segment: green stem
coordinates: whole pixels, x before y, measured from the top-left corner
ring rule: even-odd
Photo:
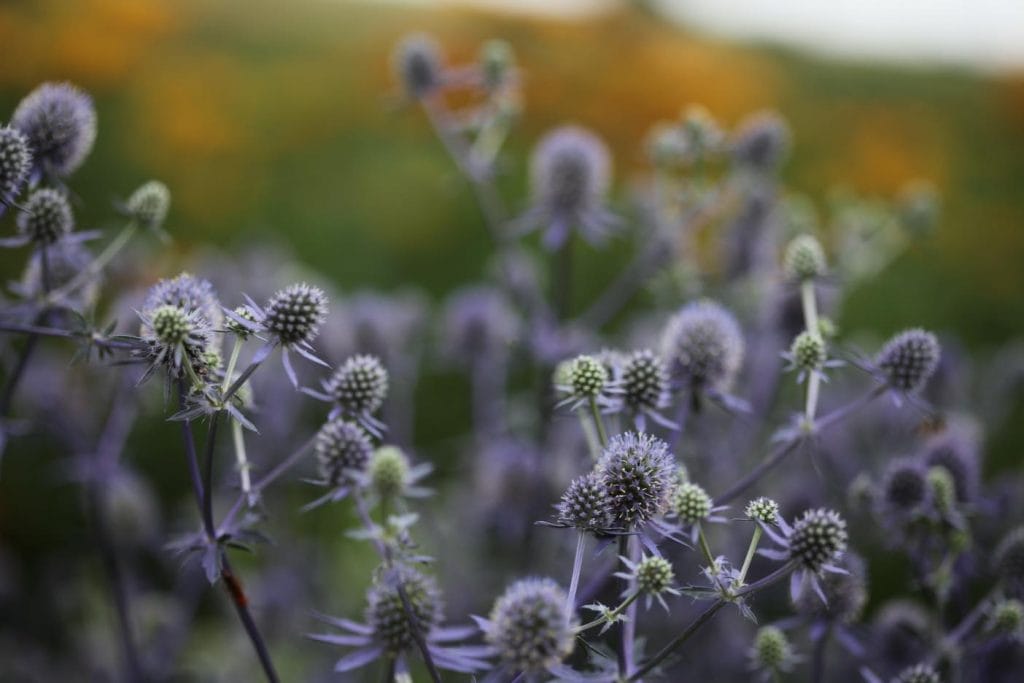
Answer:
[[[750,566],[760,539],[763,533],[760,526],[756,524],[753,535],[744,560],[736,586],[742,586]]]
[[[598,440],[598,436],[590,419],[582,408],[576,410],[588,447],[589,452],[594,460],[598,460],[601,454],[601,446]]]
[[[718,573],[716,563],[704,533],[702,525],[699,523],[697,524],[699,543],[700,547],[703,554],[713,575]]]
[[[47,299],[54,301],[66,296],[80,287],[92,277],[100,273],[130,240],[133,236],[137,229],[136,223],[131,220],[121,231],[94,260],[85,267],[80,273],[67,283],[50,294]]]
[[[638,591],[632,593],[620,604],[608,613],[601,616],[593,620],[575,628],[574,631],[577,634],[581,633],[615,619],[623,613],[640,595]]]
[[[250,465],[247,459],[244,437],[244,432],[241,423],[236,420],[231,420],[232,434],[236,458],[236,465],[239,472],[242,493],[246,498],[250,500],[250,505],[253,501],[251,494]]]
[[[808,279],[801,282],[801,298],[806,329],[811,332],[816,334],[820,333],[814,284],[814,280]]]
[[[816,370],[811,370],[807,378],[807,388],[805,408],[805,415],[807,424],[811,427],[814,423],[818,402],[821,374]]]
[[[578,538],[574,558],[573,568],[567,600],[567,606],[570,611],[575,612],[575,602],[582,566],[582,561],[586,538],[586,534],[581,531],[578,534]]]
[[[234,340],[232,350],[225,373],[222,388],[222,393],[226,393],[231,384],[242,346],[242,342],[241,338],[236,336]]]
[[[591,413],[598,435],[600,444],[602,448],[606,446],[608,441],[603,422],[595,397],[590,397],[589,402]]]

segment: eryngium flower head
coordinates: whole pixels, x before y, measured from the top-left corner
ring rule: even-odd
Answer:
[[[596,469],[603,481],[609,497],[611,512],[616,525],[626,528],[649,521],[666,510],[675,480],[675,463],[666,443],[650,434],[628,432],[612,437],[603,452]]]
[[[571,612],[567,605],[567,596],[554,580],[546,578],[527,578],[512,584],[496,602],[490,615],[490,622],[485,634],[487,642],[494,647],[503,663],[511,669],[532,673],[540,672],[559,663],[573,651],[574,641]]]
[[[712,500],[705,490],[696,483],[685,482],[677,486],[671,497],[671,503],[672,510],[682,524],[694,524],[703,520],[710,514],[712,506]]]
[[[805,330],[793,340],[790,350],[790,356],[793,368],[801,372],[812,372],[822,368],[826,360],[826,346],[822,336],[816,332]]]
[[[0,204],[10,201],[19,193],[26,180],[31,169],[32,161],[32,156],[28,141],[22,132],[14,128],[6,126],[0,126]]]
[[[371,415],[381,407],[387,395],[389,384],[388,371],[376,357],[368,355],[357,355],[349,358],[338,368],[326,384],[326,390],[345,412],[355,415]]]
[[[568,380],[574,396],[581,398],[595,398],[601,394],[609,378],[609,374],[604,365],[595,356],[581,355],[574,359],[568,369]]]
[[[126,208],[132,219],[142,226],[151,229],[157,230],[161,228],[166,218],[170,205],[170,193],[166,185],[160,181],[152,180],[142,185],[131,195],[126,204]]]
[[[327,297],[321,289],[304,283],[296,283],[276,292],[264,307],[265,315],[262,323],[264,328],[273,335],[284,345],[293,345],[311,342],[316,336],[327,315]]]
[[[390,656],[394,656],[410,648],[415,644],[414,631],[424,636],[441,622],[442,614],[441,594],[434,579],[407,565],[400,565],[386,572],[370,587],[367,596],[366,623],[372,628],[374,639],[384,646]],[[411,609],[407,612],[399,591],[399,586],[405,594]],[[410,611],[413,618],[409,618]]]
[[[845,521],[834,510],[815,509],[806,511],[794,524],[789,539],[790,556],[810,571],[817,572],[838,558],[846,548],[848,538]]]
[[[21,131],[27,138],[34,157],[35,169],[63,177],[70,175],[81,165],[93,147],[96,135],[96,115],[92,100],[86,93],[67,83],[43,83],[20,102],[11,119],[11,125]]]
[[[399,447],[387,445],[379,448],[373,452],[369,462],[368,471],[369,482],[374,491],[383,498],[393,498],[402,494],[409,482],[411,474],[411,464],[407,455]]]
[[[875,363],[884,374],[887,382],[894,389],[906,393],[913,392],[922,387],[935,371],[940,357],[940,345],[933,334],[922,329],[911,329],[898,334],[887,342],[877,356]]]
[[[662,335],[662,356],[670,366],[670,372],[675,379],[683,380],[692,386],[727,389],[733,380],[742,363],[744,344],[738,323],[731,313],[715,302],[705,300],[688,304],[670,318]]]
[[[602,479],[596,472],[591,472],[572,481],[563,494],[557,508],[558,522],[583,530],[591,531],[609,528],[612,524],[608,495]]]
[[[155,337],[164,344],[171,346],[179,344],[185,341],[193,330],[192,320],[184,309],[171,305],[162,305],[149,312],[150,320],[150,327]]]
[[[213,329],[220,328],[223,322],[222,309],[212,284],[208,280],[194,276],[188,273],[182,273],[173,278],[162,279],[150,289],[143,304],[143,310],[152,310],[164,305],[175,306],[188,312],[197,311]]]
[[[1004,582],[1013,595],[1024,598],[1024,527],[1017,527],[1006,535],[998,545],[994,554],[995,568],[998,575]]]
[[[670,562],[662,557],[653,555],[644,557],[636,564],[633,573],[637,588],[643,594],[657,596],[671,588],[674,580],[674,571]]]
[[[941,683],[941,679],[937,671],[929,665],[921,663],[903,670],[892,680],[892,683]]]
[[[912,602],[897,600],[885,604],[879,611],[872,624],[875,657],[889,669],[899,669],[919,660],[929,652],[934,637],[930,613],[918,604]]]
[[[625,403],[634,410],[656,410],[665,406],[668,390],[668,372],[662,359],[648,349],[633,351],[623,362],[621,373],[621,386]]]
[[[1004,599],[993,605],[988,616],[988,628],[992,631],[1004,635],[1012,635],[1019,634],[1024,626],[1024,603],[1015,599]]]
[[[373,448],[369,435],[358,425],[342,419],[335,419],[325,424],[317,434],[314,447],[318,463],[318,470],[323,481],[335,487],[354,483],[356,476],[366,470]]]
[[[733,141],[733,153],[735,162],[739,165],[760,173],[772,172],[783,162],[789,150],[790,142],[790,131],[785,121],[773,112],[760,112],[749,117],[741,123]]]
[[[24,209],[17,217],[17,224],[20,233],[36,244],[49,245],[71,232],[74,227],[74,219],[70,205],[65,195],[60,191],[50,188],[42,188],[32,193],[25,202]]]
[[[225,320],[225,327],[230,333],[234,334],[242,339],[247,339],[253,333],[253,329],[258,326],[258,320],[256,315],[249,306],[242,305],[235,308],[233,312],[236,317],[244,321],[251,323],[253,327],[249,327],[235,319],[230,317]]]
[[[885,511],[900,515],[910,515],[920,510],[928,499],[929,491],[926,471],[914,460],[905,458],[893,462],[887,469],[881,487],[881,501]]]
[[[141,311],[141,335],[146,344],[145,349],[139,352],[151,363],[145,377],[159,367],[164,367],[172,377],[182,377],[187,372],[186,363],[199,377],[208,374],[211,369],[210,343],[211,331],[208,323],[197,310],[189,311],[169,304],[165,304]]]
[[[531,194],[536,211],[548,227],[545,237],[545,246],[556,250],[568,239],[571,229],[576,225],[588,241],[601,242],[605,236],[608,226],[603,216],[602,203],[611,183],[611,165],[610,156],[604,143],[590,131],[576,126],[563,126],[547,134],[534,149],[531,159]]]
[[[750,501],[745,509],[746,516],[752,520],[768,524],[776,524],[779,518],[779,506],[777,502],[769,498],[763,496]]]
[[[785,633],[780,629],[774,626],[764,626],[758,630],[749,654],[752,667],[757,670],[772,672],[785,672],[791,668],[794,660],[794,655],[792,647]]]
[[[474,287],[458,291],[449,298],[445,306],[443,334],[446,348],[453,360],[464,362],[467,358],[474,360],[507,352],[515,339],[519,328],[519,319],[505,297],[496,287]]]
[[[398,78],[408,97],[412,99],[420,99],[433,92],[441,86],[443,77],[443,62],[440,48],[434,39],[424,34],[415,34],[406,37],[398,44],[393,57],[393,67]]]
[[[940,467],[949,472],[955,485],[957,501],[970,502],[977,494],[981,467],[978,444],[975,436],[954,425],[943,433],[934,436],[925,443],[923,449],[923,460],[930,467]]]
[[[826,263],[824,251],[819,241],[813,236],[806,234],[802,234],[793,239],[787,247],[784,255],[783,266],[784,273],[788,280],[799,281],[809,280],[819,277],[825,273]]]

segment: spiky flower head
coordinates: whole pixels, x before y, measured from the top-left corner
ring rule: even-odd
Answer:
[[[386,445],[380,447],[373,452],[369,461],[368,474],[370,485],[377,494],[386,499],[400,496],[405,490],[409,482],[411,474],[411,464],[407,455],[397,446]]]
[[[903,515],[911,514],[921,509],[928,498],[929,490],[926,472],[915,459],[904,458],[893,462],[887,469],[881,487],[881,501],[887,511]]]
[[[244,340],[249,338],[253,333],[253,329],[258,326],[258,320],[256,315],[249,306],[244,305],[240,305],[233,310],[234,316],[240,319],[251,323],[252,327],[248,327],[234,318],[228,317],[225,322],[226,330]]]
[[[151,229],[157,230],[161,228],[169,211],[171,198],[170,191],[164,183],[156,180],[152,180],[145,183],[133,192],[126,204],[126,208],[132,219],[142,226]]]
[[[666,401],[668,389],[668,373],[663,360],[649,349],[633,351],[623,362],[621,373],[621,386],[625,403],[634,410],[651,410],[663,407]]]
[[[794,654],[790,641],[782,630],[774,626],[759,627],[749,654],[753,668],[764,671],[773,672],[784,672],[790,669],[794,660]]]
[[[1004,599],[997,602],[991,607],[988,617],[988,626],[989,630],[1002,635],[1019,635],[1024,627],[1024,603],[1016,599]]]
[[[391,657],[413,647],[415,643],[415,632],[425,636],[442,621],[442,604],[441,593],[434,579],[407,565],[398,565],[392,569],[383,572],[369,589],[367,595],[366,623],[372,628],[374,640],[382,645]],[[405,594],[410,608],[407,612],[400,590]]]
[[[777,502],[764,496],[751,500],[745,508],[745,514],[749,519],[767,524],[777,524],[779,517],[779,506]]]
[[[326,389],[333,398],[347,413],[355,415],[369,415],[380,409],[387,395],[389,386],[389,376],[386,369],[378,358],[368,355],[357,355],[349,358],[339,367],[327,382]]]
[[[0,126],[0,203],[10,201],[19,193],[29,174],[32,164],[32,153],[27,139],[23,133],[17,129],[7,126]]]
[[[503,40],[491,39],[486,42],[481,49],[480,56],[480,64],[485,87],[490,90],[496,90],[507,82],[508,76],[515,64],[515,56],[509,43]]]
[[[490,623],[485,634],[487,642],[495,648],[503,664],[510,668],[528,673],[538,673],[558,664],[573,651],[574,641],[572,612],[567,606],[567,596],[554,580],[547,578],[528,578],[513,583],[497,600],[490,615]]]
[[[807,569],[817,572],[838,558],[846,548],[848,536],[845,522],[836,511],[823,509],[806,510],[802,517],[795,522],[789,540],[790,556]]]
[[[223,321],[223,315],[220,303],[212,284],[207,280],[184,272],[172,278],[162,279],[150,289],[143,304],[143,310],[153,310],[163,305],[175,306],[188,312],[197,311],[212,328],[221,328]]]
[[[670,318],[662,335],[662,356],[669,365],[673,377],[687,382],[694,387],[705,387],[727,389],[732,382],[742,363],[744,344],[739,325],[733,315],[722,306],[712,301],[703,300],[688,304]]]
[[[873,622],[872,627],[877,650],[876,655],[888,668],[899,669],[919,660],[930,651],[934,636],[931,616],[927,610],[913,602],[899,600],[886,603],[879,611]]]
[[[443,79],[443,60],[441,50],[436,41],[430,36],[418,33],[406,37],[398,44],[393,57],[393,68],[407,96],[412,99],[420,99],[434,92],[441,86]]]
[[[893,683],[941,683],[941,679],[937,671],[929,665],[922,663],[910,667],[903,670],[893,679]]]
[[[21,101],[12,116],[11,125],[21,131],[26,137],[33,154],[35,167],[41,171],[63,177],[68,176],[80,167],[94,145],[96,134],[96,114],[91,97],[71,84],[50,82],[40,85]]]
[[[594,228],[584,231],[583,235],[599,240],[603,235],[599,225],[588,218],[600,208],[611,182],[611,160],[606,145],[591,131],[577,126],[564,126],[547,133],[536,146],[531,157],[531,194],[534,204],[553,228],[546,234],[546,247],[559,248],[568,237],[570,228],[577,226]]]
[[[774,172],[784,160],[790,148],[790,133],[788,125],[778,114],[769,111],[756,113],[741,123],[733,141],[733,153],[735,161],[738,165],[760,173]]]
[[[557,515],[560,523],[580,529],[590,531],[606,529],[612,525],[612,519],[607,491],[601,477],[594,471],[573,480],[563,494],[557,508]]]
[[[473,360],[506,352],[515,340],[519,329],[519,320],[504,294],[495,287],[471,287],[455,292],[445,303],[443,334],[446,348],[453,359],[463,362],[468,358]]]
[[[609,497],[611,511],[616,524],[626,529],[652,519],[666,510],[675,479],[675,463],[666,443],[654,436],[644,433],[627,432],[612,437],[603,452],[597,466],[597,471],[603,481]]]
[[[635,566],[633,573],[637,588],[641,593],[653,596],[657,596],[671,588],[675,577],[671,563],[663,557],[653,555],[643,557]]]
[[[314,448],[318,463],[318,469],[322,480],[333,486],[352,484],[355,480],[354,475],[363,473],[366,469],[373,450],[373,446],[369,436],[359,425],[342,419],[334,419],[322,426],[316,437]]]
[[[712,505],[712,500],[705,490],[697,484],[692,482],[685,482],[677,486],[671,497],[671,508],[682,524],[694,524],[707,518],[711,511]]]
[[[265,315],[262,323],[265,329],[279,340],[282,345],[293,345],[311,342],[317,335],[327,315],[327,297],[320,288],[303,283],[296,283],[276,292],[265,305]]]
[[[784,255],[783,266],[784,273],[787,279],[800,282],[813,279],[822,276],[826,269],[826,260],[824,250],[816,238],[808,234],[802,234],[791,240],[787,247]]]
[[[994,555],[996,572],[1015,596],[1024,597],[1024,526],[1014,529],[1005,536],[997,547]]]
[[[793,340],[790,350],[790,356],[794,368],[802,372],[812,372],[822,368],[827,358],[825,342],[821,335],[815,332],[805,330]]]
[[[193,329],[193,323],[188,314],[184,309],[171,305],[161,305],[150,313],[152,333],[163,343],[172,346],[184,342]]]
[[[875,364],[882,370],[888,383],[893,389],[907,393],[914,392],[923,386],[936,370],[940,356],[940,346],[934,334],[918,328],[907,330],[896,335],[885,344],[876,358]]]
[[[52,188],[42,188],[32,193],[25,202],[23,211],[18,215],[17,224],[20,233],[36,244],[47,245],[53,244],[74,229],[74,219],[70,205],[64,193]]]
[[[569,386],[572,388],[573,394],[578,397],[595,398],[604,390],[609,377],[606,367],[596,358],[588,355],[580,355],[574,359],[568,369]]]

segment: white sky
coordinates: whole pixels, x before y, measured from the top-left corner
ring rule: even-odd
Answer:
[[[655,0],[668,15],[719,34],[741,38],[753,38],[794,45],[840,56],[928,62],[936,61],[972,65],[988,69],[1024,69],[1024,0]],[[502,10],[572,16],[602,11],[615,5],[615,0],[391,0],[419,4],[457,4],[497,8]]]

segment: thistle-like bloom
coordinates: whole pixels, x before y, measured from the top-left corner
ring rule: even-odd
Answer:
[[[708,518],[712,510],[712,500],[703,487],[693,482],[682,482],[673,492],[670,505],[673,513],[683,525],[696,524]]]
[[[444,69],[441,49],[434,39],[424,34],[414,34],[404,38],[397,46],[392,57],[393,69],[408,98],[414,100],[421,99],[435,92],[444,84]]]
[[[907,394],[915,392],[923,386],[936,370],[940,355],[940,347],[935,335],[922,329],[911,329],[896,335],[885,344],[874,361],[881,372],[885,381],[893,390]]]
[[[595,356],[581,355],[574,359],[568,369],[568,375],[569,385],[574,396],[578,398],[594,399],[602,393],[609,379],[609,375],[604,365]]]
[[[791,576],[790,589],[792,602],[797,602],[808,583],[826,605],[827,599],[817,578],[824,572],[842,573],[846,571],[835,564],[842,556],[847,546],[848,535],[845,521],[836,511],[823,509],[807,510],[791,527],[780,515],[777,523],[783,535],[780,535],[768,525],[761,525],[764,532],[776,543],[781,546],[781,550],[763,549],[757,553],[775,560],[795,562],[797,569]]]
[[[125,208],[129,216],[141,226],[153,230],[161,230],[169,210],[171,197],[166,185],[160,181],[152,180],[142,185],[131,195],[126,204]]]
[[[786,248],[783,261],[783,271],[788,280],[800,282],[817,278],[823,275],[826,269],[826,262],[824,250],[816,238],[807,234],[802,234],[793,239]]]
[[[611,512],[616,526],[629,529],[652,520],[667,509],[675,478],[675,461],[665,442],[649,434],[628,432],[612,437],[602,453],[596,470],[603,481],[609,497]]]
[[[889,602],[882,606],[872,623],[873,657],[888,670],[900,670],[918,661],[929,653],[935,636],[931,617],[927,610],[915,603],[901,600]]]
[[[673,379],[696,390],[705,389],[727,390],[740,368],[743,358],[744,344],[739,325],[731,313],[715,302],[705,300],[688,304],[670,318],[662,335],[662,356],[668,364]]]
[[[20,102],[11,119],[11,125],[21,131],[27,138],[34,157],[34,167],[36,171],[65,178],[79,168],[92,149],[96,135],[96,114],[91,97],[77,88],[67,83],[43,83]]]
[[[914,459],[904,458],[892,462],[887,469],[880,488],[879,502],[882,507],[881,513],[892,515],[898,519],[906,519],[922,511],[929,498],[929,489],[926,470]]]
[[[50,188],[42,188],[32,193],[25,202],[24,209],[17,217],[17,224],[19,232],[25,241],[41,245],[51,245],[70,233],[74,228],[74,217],[69,203],[63,192]]]
[[[3,206],[14,200],[22,188],[28,177],[32,164],[32,153],[27,139],[23,133],[15,128],[0,125],[0,212]]]
[[[320,476],[323,482],[332,487],[346,487],[354,483],[366,470],[373,450],[373,446],[369,436],[359,425],[342,419],[334,419],[323,425],[317,435],[314,446]]]
[[[795,656],[792,646],[788,638],[782,630],[774,626],[765,626],[758,629],[754,642],[749,651],[748,655],[751,669],[758,672],[764,680],[770,680],[777,677],[778,673],[788,673],[799,659]]]
[[[649,417],[660,425],[670,429],[678,427],[661,415],[660,411],[669,405],[669,373],[662,358],[649,349],[635,350],[622,361],[619,384],[623,404],[634,414],[639,432],[645,428],[645,418]]]
[[[954,425],[942,433],[933,436],[924,444],[921,456],[925,464],[931,468],[940,467],[948,471],[955,485],[957,500],[962,503],[972,501],[977,495],[979,485],[981,465],[977,438],[967,430]]]
[[[1002,579],[1009,592],[1016,597],[1024,598],[1024,527],[1017,527],[1006,535],[998,545],[994,555],[994,562],[997,575]]]
[[[381,499],[387,500],[402,497],[423,497],[429,495],[430,491],[417,485],[420,480],[432,471],[432,467],[426,463],[413,466],[408,456],[397,446],[385,445],[376,449],[371,456],[361,483],[368,488]]]
[[[733,141],[733,157],[736,164],[752,171],[766,174],[776,171],[788,153],[790,145],[790,131],[785,121],[774,112],[760,112],[749,117],[741,123]]]
[[[892,679],[892,683],[941,683],[941,679],[938,673],[932,666],[921,663],[905,669]]]
[[[644,555],[635,563],[624,557],[619,557],[629,570],[628,574],[621,571],[614,576],[632,581],[641,595],[645,597],[646,607],[650,607],[652,600],[656,599],[667,612],[668,606],[664,598],[666,594],[677,596],[682,594],[674,587],[675,575],[671,563],[665,558],[655,555],[648,556]]]
[[[447,301],[445,307],[443,332],[446,354],[454,360],[464,363],[467,358],[472,361],[488,358],[499,358],[507,354],[519,332],[519,319],[502,293],[494,287],[475,287],[457,291]]]
[[[827,381],[824,370],[842,365],[842,361],[836,360],[828,360],[826,343],[823,336],[817,332],[806,330],[795,337],[788,352],[781,355],[789,364],[786,370],[797,370],[797,383],[802,383],[811,373],[816,373],[823,381]]]
[[[520,220],[525,228],[545,227],[543,242],[546,248],[553,251],[562,247],[568,240],[574,227],[591,244],[600,244],[605,240],[616,221],[603,205],[611,183],[611,164],[609,152],[603,142],[589,130],[575,126],[563,126],[547,134],[534,149],[531,159],[531,184],[532,208]]]
[[[1024,639],[1024,603],[1016,599],[1003,599],[992,605],[987,618],[987,628],[990,632],[1013,639],[1020,642]]]
[[[546,578],[527,578],[512,584],[496,602],[487,620],[477,619],[486,639],[507,669],[529,673],[539,673],[556,666],[574,650],[573,615],[567,604],[567,596],[554,580]]]
[[[341,413],[356,420],[373,434],[378,435],[383,431],[384,425],[373,416],[382,406],[387,396],[389,384],[389,374],[378,358],[367,355],[356,355],[347,359],[323,385],[327,395],[336,404]]]
[[[304,283],[295,283],[274,294],[265,305],[261,323],[264,329],[282,345],[299,347],[306,346],[315,339],[327,315],[327,297],[321,289]]]
[[[142,380],[146,379],[158,368],[163,367],[173,380],[193,374],[202,380],[213,370],[210,365],[212,359],[209,354],[212,330],[198,310],[187,310],[173,305],[165,304],[152,309],[145,309],[139,314],[141,321],[143,349],[135,355],[142,355],[150,364]]]
[[[750,501],[745,509],[745,515],[752,520],[764,524],[777,524],[779,519],[781,518],[778,503],[771,499],[763,496]]]
[[[595,472],[590,472],[572,481],[563,494],[557,508],[557,520],[560,525],[577,528],[582,531],[600,531],[610,528],[613,523],[608,492],[601,477]]]
[[[336,662],[335,672],[348,672],[366,665],[382,657],[396,661],[396,671],[408,673],[407,656],[417,651],[416,634],[421,635],[432,659],[439,668],[462,673],[472,673],[489,668],[484,660],[485,648],[474,646],[458,646],[454,644],[472,635],[475,629],[463,627],[442,628],[442,595],[434,579],[407,565],[398,565],[391,569],[382,570],[368,591],[365,624],[344,619],[322,616],[323,621],[342,630],[339,634],[310,634],[310,638],[318,641],[356,649]]]
[[[197,311],[212,329],[219,329],[223,324],[222,308],[212,284],[208,280],[183,272],[175,277],[161,280],[149,290],[143,304],[143,310],[152,310],[164,305],[172,306],[188,311]]]

